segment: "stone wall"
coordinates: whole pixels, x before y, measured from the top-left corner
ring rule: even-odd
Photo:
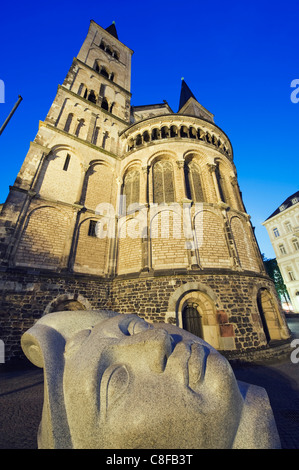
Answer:
[[[237,353],[267,347],[267,342],[257,304],[258,286],[265,288],[275,296],[274,284],[266,276],[237,273],[233,275],[223,271],[207,273],[177,273],[169,271],[154,276],[118,277],[113,280],[98,277],[77,275],[32,273],[16,271],[1,273],[0,286],[1,299],[0,304],[1,331],[0,337],[5,343],[6,361],[11,364],[24,358],[20,345],[21,335],[39,318],[44,314],[64,308],[68,301],[72,301],[77,309],[110,309],[125,314],[134,313],[150,322],[168,322],[182,326],[182,298],[192,298],[192,292],[203,293],[213,306],[213,313],[210,307],[209,315],[203,320],[207,334],[209,329],[218,332],[217,349]],[[281,329],[286,335],[280,339],[287,339],[288,331],[284,317],[280,314]]]
[[[100,278],[82,277],[78,278],[74,275],[70,276],[61,274],[57,275],[42,274],[37,271],[31,274],[29,272],[16,271],[9,273],[1,273],[0,280],[0,338],[5,342],[5,354],[6,362],[11,364],[24,360],[24,356],[21,350],[20,343],[21,335],[34,324],[34,322],[44,314],[59,309],[59,304],[65,304],[66,301],[76,301],[78,307],[84,309],[92,309],[107,308],[109,292],[109,282]]]

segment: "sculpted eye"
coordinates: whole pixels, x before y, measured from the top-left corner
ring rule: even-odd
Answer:
[[[110,408],[116,404],[116,403],[126,390],[129,384],[130,378],[128,370],[125,365],[113,365],[108,368],[103,375],[102,379],[101,390],[101,395],[104,402],[106,406],[106,411]]]

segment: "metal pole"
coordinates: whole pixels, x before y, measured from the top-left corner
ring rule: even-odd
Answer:
[[[8,123],[11,118],[19,105],[23,98],[19,95],[18,101],[17,101],[9,115],[5,121],[0,129],[0,135],[1,135]]]

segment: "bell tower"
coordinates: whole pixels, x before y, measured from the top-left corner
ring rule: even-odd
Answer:
[[[132,51],[118,40],[116,28],[114,23],[105,30],[93,21],[91,21],[87,36],[62,85],[58,89],[57,95],[45,121],[91,143],[113,152],[117,152],[118,143],[117,134],[108,123],[110,114],[118,118],[122,123],[130,124],[130,107],[131,61]],[[84,100],[95,105],[86,116],[79,115],[78,110]],[[78,103],[78,96],[83,100]]]

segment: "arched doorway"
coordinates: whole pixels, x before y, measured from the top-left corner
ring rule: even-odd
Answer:
[[[268,342],[272,339],[271,338],[268,327],[265,312],[263,306],[263,290],[265,289],[260,289],[257,296],[257,303],[260,316],[262,323],[263,328],[265,335],[267,343]]]
[[[55,306],[53,311],[52,312],[64,311],[68,311],[85,310],[86,308],[79,302],[75,300],[67,300],[59,303]]]
[[[288,336],[286,327],[283,323],[280,313],[278,309],[276,300],[271,292],[266,288],[260,288],[257,295],[257,304],[266,339],[267,341],[284,339]]]
[[[216,310],[216,305],[210,296],[203,292],[196,291],[187,292],[180,300],[177,306],[178,310],[179,326],[207,342],[216,349],[220,349],[220,336],[219,325],[217,321]]]
[[[186,305],[183,307],[182,314],[182,318],[183,328],[198,337],[203,338],[203,332],[201,316],[199,312],[198,306],[197,304],[193,302],[187,301]]]
[[[43,314],[44,315],[51,313],[64,311],[91,310],[92,308],[88,300],[81,295],[67,293],[59,296],[51,301],[47,306]]]

